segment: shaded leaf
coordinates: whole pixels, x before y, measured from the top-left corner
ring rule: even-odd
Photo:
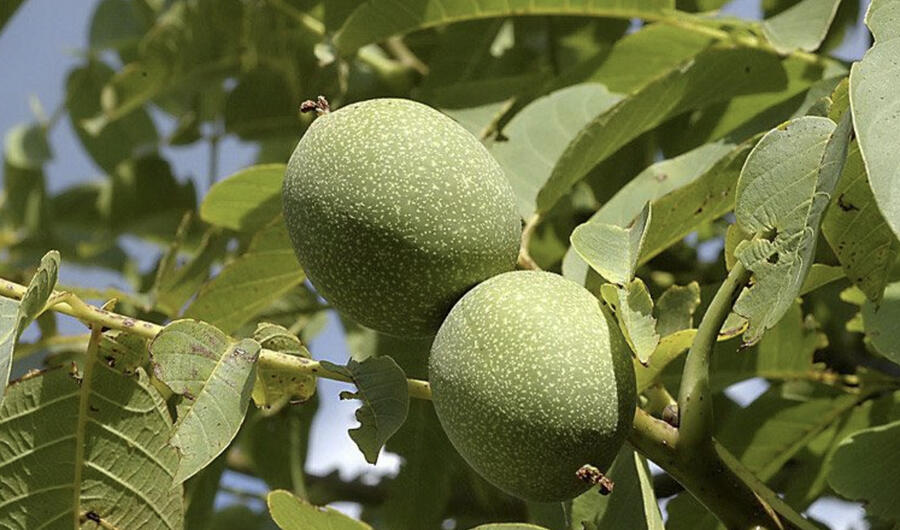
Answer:
[[[205,196],[200,206],[201,219],[209,223],[226,228],[239,231],[253,232],[261,229],[278,216],[281,211],[281,190],[285,169],[285,164],[265,164],[244,169],[215,184]]]
[[[601,288],[602,297],[612,308],[615,312],[617,319],[626,339],[640,362],[645,365],[659,343],[660,337],[656,330],[656,318],[652,315],[653,309],[653,302],[646,287],[639,277],[621,287],[610,284],[604,284]]]
[[[491,523],[489,524],[480,525],[471,529],[472,530],[549,530],[544,527],[525,523]]]
[[[798,49],[806,51],[815,51],[824,40],[841,0],[803,0],[784,11],[764,21],[762,25],[763,32],[768,40],[779,53],[786,54]]]
[[[250,338],[235,342],[218,329],[204,322],[186,319],[169,323],[149,345],[154,374],[165,385],[185,400],[179,410],[179,418],[171,433],[171,444],[179,450],[181,457],[175,479],[179,484],[206,466],[228,446],[243,422],[249,403],[260,345]]]
[[[634,220],[625,228],[592,220],[577,227],[570,236],[572,248],[596,271],[609,281],[621,285],[627,284],[634,276],[642,246],[646,233],[646,228],[652,218],[652,208],[648,202]]]
[[[353,519],[331,508],[320,508],[307,503],[284,490],[278,490],[268,493],[267,502],[270,514],[281,530],[371,530],[370,526],[364,523]]]
[[[798,118],[767,133],[749,155],[742,171],[738,185],[735,215],[743,231],[754,234],[754,239],[740,243],[734,254],[753,274],[754,284],[744,291],[733,307],[735,312],[749,321],[749,327],[743,336],[746,344],[755,344],[765,331],[777,323],[799,293],[813,260],[820,221],[844,164],[850,132],[849,115],[845,115],[838,127],[828,118],[812,117]]]
[[[185,316],[208,322],[228,333],[232,332],[280,297],[303,282],[305,275],[297,262],[283,219],[279,218],[258,232],[253,238],[246,252],[225,266],[216,276],[206,283],[185,311]]]
[[[108,366],[125,375],[134,375],[138,369],[145,366],[149,360],[148,340],[138,335],[116,330],[109,330],[102,334],[98,347],[99,358]]]
[[[629,18],[639,17],[643,14],[657,14],[674,7],[674,3],[669,0],[594,0],[576,5],[561,3],[537,4],[522,0],[511,0],[500,4],[479,0],[416,0],[399,4],[390,0],[374,0],[360,5],[348,16],[335,38],[335,43],[342,54],[348,55],[367,44],[380,41],[395,34],[467,20],[515,15],[575,15]]]
[[[770,480],[781,467],[815,438],[821,432],[857,405],[860,400],[859,396],[848,394],[819,396],[804,402],[789,401],[782,398],[780,388],[774,387],[746,408],[724,419],[717,431],[717,439],[738,457],[743,464],[763,481]]]
[[[249,457],[255,474],[267,484],[270,489],[288,489],[305,498],[309,497],[310,493],[307,489],[304,468],[307,458],[311,425],[318,408],[314,398],[300,407],[285,408],[272,415],[255,414],[249,418],[240,435],[239,448]]]
[[[341,399],[357,399],[363,403],[356,413],[356,418],[360,423],[359,427],[350,430],[349,434],[370,464],[376,463],[380,450],[388,439],[403,425],[409,411],[409,401],[408,388],[405,374],[391,357],[383,356],[369,358],[361,362],[350,360],[346,367],[323,361],[322,366],[326,369],[346,376],[352,379],[358,390],[354,393],[345,391],[340,394]]]
[[[569,143],[584,126],[595,116],[599,115],[617,102],[621,96],[610,93],[604,85],[591,83],[564,88],[534,101],[517,113],[503,129],[503,141],[498,140],[491,146],[491,151],[503,168],[517,196],[519,209],[523,218],[528,219],[535,213],[538,193],[550,177],[554,165]]]
[[[0,487],[0,526],[11,528],[81,527],[88,514],[112,528],[182,528],[182,487],[172,482],[178,462],[177,452],[167,443],[171,421],[165,405],[142,371],[137,378],[123,376],[103,363],[88,359],[92,367],[85,370],[84,380],[63,368],[54,369],[12,384],[0,409],[0,462],[4,478]]]
[[[722,47],[717,46],[703,52],[622,100],[583,128],[559,158],[547,183],[537,197],[538,211],[546,211],[594,167],[630,141],[674,116],[690,110],[701,108],[737,95],[778,89],[786,83],[784,72],[776,56],[757,50]]]
[[[93,134],[85,128],[83,121],[93,117],[102,109],[100,101],[103,88],[114,75],[114,71],[104,63],[97,61],[89,61],[85,66],[74,69],[69,73],[66,82],[66,104],[75,132],[84,148],[98,166],[110,174],[114,173],[118,164],[132,157],[142,148],[146,150],[149,145],[155,147],[159,140],[156,127],[145,109],[137,109],[111,124],[98,133]],[[120,0],[102,2],[98,10],[104,5],[124,5]],[[116,24],[105,27],[123,28],[122,21],[118,20]],[[132,10],[133,6],[125,4],[123,9]]]
[[[850,147],[846,164],[822,224],[822,232],[841,264],[848,278],[863,291],[870,300],[877,303],[881,298],[892,267],[900,250],[900,243],[878,208],[867,177],[865,167],[857,143],[853,142]]]
[[[867,300],[862,304],[861,311],[863,329],[869,342],[880,354],[895,363],[900,364],[900,328],[897,324],[900,320],[900,282],[895,282],[888,285],[884,292],[884,298],[877,304]]]
[[[616,484],[611,495],[602,496],[595,487],[572,500],[570,530],[598,530],[608,528],[619,528],[655,530],[662,530],[664,526],[653,488],[651,476],[645,460],[626,444],[620,450],[610,470],[606,475]]]
[[[664,292],[657,301],[654,311],[657,320],[656,328],[658,335],[664,337],[682,330],[693,328],[693,315],[700,303],[700,288],[698,282],[692,282],[685,286],[673,285]]]
[[[896,68],[900,51],[900,3],[896,0],[872,0],[866,16],[866,23],[874,35],[875,43],[862,60],[852,65],[849,84],[851,108],[856,135],[875,200],[888,224],[896,235],[900,236],[900,186],[896,185],[897,168],[900,164],[900,153],[891,139],[900,134],[900,113],[896,110],[900,105],[900,93],[894,88],[900,84],[900,69]]]
[[[832,467],[828,479],[829,484],[840,494],[848,499],[866,502],[866,512],[886,519],[895,521],[900,520],[900,505],[896,502],[897,478],[900,473],[900,454],[897,450],[897,442],[900,437],[900,420],[895,422],[859,431],[846,438],[840,445],[830,461]]]

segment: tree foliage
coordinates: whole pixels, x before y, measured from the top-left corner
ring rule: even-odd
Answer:
[[[897,435],[900,430],[900,184],[900,0],[872,0],[864,19],[874,38],[868,53],[852,64],[830,55],[858,15],[855,3],[832,0],[766,1],[763,22],[716,16],[721,0],[584,0],[580,1],[390,0],[99,0],[78,63],[60,82],[65,94],[58,111],[5,131],[0,209],[0,528],[366,529],[527,529],[662,528],[658,501],[669,498],[665,526],[678,529],[760,524],[814,528],[801,514],[825,495],[861,502],[874,528],[899,524]],[[489,485],[454,451],[431,407],[426,365],[430,342],[384,336],[342,318],[351,358],[343,366],[315,360],[306,347],[333,310],[317,296],[297,262],[281,214],[281,184],[289,154],[314,117],[298,112],[302,101],[322,94],[334,108],[377,97],[405,97],[428,103],[456,120],[489,147],[513,186],[525,228],[519,266],[555,271],[584,286],[612,310],[633,352],[639,397],[633,433],[607,474],[617,485],[608,498],[594,490],[560,505],[528,504]],[[348,433],[371,464],[384,449],[402,457],[399,473],[375,483],[307,472],[306,451],[319,400],[359,399],[358,426]],[[100,176],[50,194],[45,168],[55,153],[49,134],[64,117]],[[208,145],[213,155],[207,180],[191,180],[167,159],[168,147]],[[229,176],[218,174],[215,158],[226,136],[258,146],[254,163]],[[123,290],[60,284],[58,271],[70,264],[101,269],[122,278]],[[231,491],[223,472],[262,480],[271,491],[234,507],[214,502],[218,493]],[[749,406],[739,406],[725,388],[757,377],[769,388]],[[315,396],[317,377],[345,381],[357,391]],[[140,239],[158,258],[148,271],[122,237]],[[71,315],[88,325],[88,334],[59,334],[57,315]],[[360,520],[320,507],[340,500],[359,504]],[[2,31],[22,1],[0,6]],[[652,476],[648,459],[666,471]]]

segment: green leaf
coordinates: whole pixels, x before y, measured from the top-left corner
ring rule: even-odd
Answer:
[[[658,334],[663,337],[693,327],[693,315],[700,303],[700,288],[698,283],[695,281],[685,286],[674,285],[670,287],[661,295],[656,304],[654,312],[657,320],[656,329]]]
[[[185,496],[185,516],[184,527],[188,529],[209,530],[214,527],[210,520],[214,512],[215,502],[222,476],[226,468],[227,458],[227,453],[223,453],[211,463],[184,484]]]
[[[667,366],[690,347],[696,334],[696,329],[685,329],[661,338],[657,346],[646,365],[640,364],[635,364],[637,394],[641,393],[653,384]]]
[[[810,52],[818,48],[824,39],[840,4],[840,0],[803,0],[786,10],[764,21],[762,27],[765,36],[777,51],[782,54],[787,54],[798,49]]]
[[[604,85],[592,83],[567,87],[535,100],[516,114],[503,130],[502,142],[498,139],[491,147],[491,151],[503,168],[517,196],[519,208],[523,218],[528,219],[535,213],[538,193],[550,177],[555,162],[578,132],[594,117],[604,112],[619,100],[620,96],[610,93]]]
[[[745,344],[755,344],[766,330],[778,322],[798,295],[813,260],[820,222],[843,167],[849,141],[850,123],[849,115],[845,115],[838,127],[828,118],[806,117],[793,120],[767,133],[748,156],[738,183],[735,215],[742,230],[753,235],[755,239],[738,244],[735,255],[753,274],[755,283],[743,292],[735,304],[734,312],[750,321],[744,336]]]
[[[185,312],[185,316],[208,322],[226,332],[231,333],[283,295],[303,282],[305,276],[297,261],[283,220],[279,218],[258,232],[253,238],[246,252],[225,266],[218,275],[204,285],[197,296]]]
[[[186,212],[194,210],[196,198],[192,181],[181,183],[175,177],[168,161],[157,155],[153,154],[123,161],[118,165],[108,186],[103,187],[100,195],[97,200],[97,205],[107,225],[107,229],[116,234],[129,232],[148,237],[154,237],[168,242]]]
[[[193,297],[208,278],[214,262],[225,255],[228,238],[223,235],[219,229],[210,229],[203,236],[199,246],[188,262],[176,268],[176,264],[187,230],[187,225],[184,230],[179,230],[166,253],[161,259],[157,267],[156,280],[151,292],[154,299],[154,307],[171,315],[177,315],[189,300]]]
[[[18,8],[24,3],[24,0],[9,0],[0,5],[0,33],[7,23],[13,16]]]
[[[114,75],[114,71],[102,62],[90,60],[85,66],[71,70],[66,81],[66,104],[73,127],[82,145],[98,166],[110,174],[114,173],[118,164],[132,157],[141,149],[147,150],[148,145],[154,149],[159,140],[156,127],[145,109],[137,109],[110,124],[97,134],[90,134],[82,122],[96,115],[101,111],[100,103],[101,93],[104,87]],[[133,9],[126,5],[126,9]],[[116,4],[122,3],[117,0]]]
[[[186,319],[169,323],[149,345],[154,375],[172,391],[185,399],[179,409],[179,417],[171,434],[171,444],[178,449],[181,457],[174,481],[179,483],[194,475],[225,450],[237,433],[244,419],[250,399],[260,345],[250,338],[235,342],[218,329],[203,322]]]
[[[611,284],[604,284],[601,288],[602,297],[612,308],[615,312],[617,319],[626,339],[640,362],[645,365],[659,343],[660,337],[656,330],[656,320],[652,314],[653,310],[653,302],[646,287],[639,277],[621,287]]]
[[[281,190],[285,169],[285,164],[267,164],[246,168],[215,184],[206,195],[200,207],[201,218],[211,224],[238,231],[253,232],[261,229],[277,217],[281,211]]]
[[[267,502],[270,514],[281,530],[373,530],[370,526],[364,523],[353,519],[331,508],[320,508],[307,503],[284,490],[278,490],[268,493]]]
[[[96,4],[91,20],[88,39],[91,48],[95,51],[107,49],[135,49],[145,30],[139,16],[139,10],[138,5],[128,0],[102,0]]]
[[[573,15],[630,18],[651,14],[659,14],[668,9],[675,9],[672,0],[590,0],[574,5],[568,2],[537,4],[523,0],[510,0],[500,4],[479,0],[414,0],[399,4],[391,0],[372,0],[357,7],[348,17],[335,37],[335,42],[342,55],[348,55],[367,44],[380,41],[393,35],[460,21],[516,15]]]
[[[229,132],[233,132],[242,138],[251,140],[281,134],[292,129],[298,130],[302,124],[297,112],[300,102],[293,97],[291,86],[280,71],[262,68],[241,74],[237,86],[226,96],[224,108],[225,129]]]
[[[465,465],[455,451],[443,431],[431,403],[414,399],[410,404],[408,418],[397,432],[386,444],[386,449],[403,458],[403,463],[395,479],[389,483],[385,501],[382,507],[384,526],[388,528],[437,528],[446,517],[447,505],[454,490],[456,471]]]
[[[104,86],[101,92],[101,111],[91,118],[82,119],[79,124],[87,133],[95,136],[101,134],[107,126],[141,108],[146,102],[154,97],[165,87],[170,75],[170,65],[164,60],[149,56],[146,60],[133,62],[126,65],[114,74]]]
[[[550,178],[537,197],[538,212],[547,211],[579,180],[593,168],[630,141],[674,116],[743,94],[776,90],[786,83],[784,71],[776,56],[757,50],[716,46],[700,54],[635,92],[593,120],[579,132],[557,161]]]
[[[852,141],[844,169],[822,223],[822,232],[840,262],[847,277],[866,294],[867,298],[876,303],[880,301],[889,278],[889,274],[900,250],[900,243],[878,208],[867,178],[865,167],[857,143]]]
[[[607,475],[615,484],[612,494],[603,496],[594,488],[572,500],[570,530],[598,530],[608,528],[625,528],[639,530],[662,530],[664,526],[653,488],[651,476],[645,460],[626,444],[620,451]]]
[[[130,376],[135,374],[139,368],[144,367],[149,361],[148,339],[138,335],[116,330],[109,330],[102,334],[98,347],[98,355],[108,366],[125,375]]]
[[[625,228],[592,220],[577,227],[570,237],[572,246],[582,259],[607,280],[619,285],[627,284],[633,278],[646,234],[646,228],[652,218],[652,208],[648,202],[634,220]]]
[[[874,197],[886,221],[896,235],[900,236],[900,188],[896,184],[896,170],[900,163],[900,153],[891,139],[900,134],[900,114],[895,110],[900,104],[900,94],[894,88],[900,84],[900,71],[896,67],[900,52],[900,7],[898,0],[872,0],[866,16],[866,23],[874,35],[875,43],[862,60],[852,65],[850,77],[850,101],[856,135]]]
[[[6,162],[15,167],[35,170],[41,168],[44,163],[52,159],[52,153],[46,137],[47,132],[44,126],[40,124],[18,124],[6,133],[4,154]]]
[[[532,524],[522,523],[490,523],[479,525],[470,530],[548,530],[546,528]]]
[[[250,460],[255,474],[267,484],[270,489],[288,489],[303,497],[308,497],[304,467],[307,460],[311,424],[318,410],[317,401],[314,399],[298,407],[285,408],[272,415],[255,414],[251,416],[242,430],[239,440],[239,448]]]
[[[404,424],[409,408],[408,388],[405,374],[392,358],[385,356],[369,358],[360,363],[352,360],[345,367],[322,361],[322,365],[325,369],[342,374],[352,379],[358,390],[356,393],[345,391],[340,394],[341,399],[357,399],[363,403],[356,413],[356,419],[360,422],[360,426],[349,431],[350,436],[354,441],[369,463],[375,464],[383,444]]]
[[[743,464],[763,481],[767,481],[821,432],[858,404],[860,400],[858,395],[846,394],[817,397],[804,402],[796,402],[783,399],[780,388],[774,387],[746,408],[728,416],[721,424],[717,432],[717,439],[738,457]]]
[[[292,373],[284,373],[277,370],[260,367],[256,373],[256,380],[253,387],[252,398],[256,406],[264,409],[266,414],[273,414],[289,403],[295,404],[309,400],[315,394],[317,378],[313,375],[303,376]],[[311,355],[307,348],[303,345],[298,337],[279,325],[264,322],[258,324],[253,337],[263,348],[309,359]]]
[[[43,311],[57,283],[60,258],[58,252],[54,250],[44,255],[38,268],[31,280],[22,299],[18,301],[0,297],[0,402],[2,402],[11,371],[15,343],[23,332]]]
[[[8,383],[11,371],[11,367],[13,360],[14,348],[18,337],[19,301],[4,297],[0,297],[0,403],[3,402],[4,393]]]
[[[19,304],[19,312],[17,322],[17,333],[16,338],[18,338],[27,326],[42,313],[57,284],[60,259],[59,251],[51,250],[44,255],[37,270],[28,285],[26,291]]]
[[[900,506],[896,501],[897,477],[900,472],[900,454],[897,450],[897,442],[900,437],[900,421],[859,431],[848,437],[842,442],[830,461],[832,468],[827,480],[835,491],[849,499],[865,502],[867,513],[886,519],[894,521],[900,520]]]
[[[718,217],[731,208],[733,195],[732,191],[742,164],[752,145],[744,145],[737,148],[729,144],[707,144],[680,156],[653,164],[636,176],[599,209],[585,224],[598,223],[625,227],[652,200],[655,204],[655,217],[647,231],[652,249],[646,249],[648,241],[644,242],[641,261],[646,261],[694,229],[696,225],[705,221],[712,216]],[[567,251],[563,263],[563,275],[584,285],[588,266],[571,246]],[[658,221],[660,214],[666,218],[665,222]]]
[[[67,369],[57,368],[12,384],[0,409],[0,466],[3,470],[3,480],[0,486],[0,526],[8,528],[81,528],[89,517],[109,528],[182,528],[182,487],[172,481],[178,462],[177,451],[167,444],[171,421],[165,404],[141,370],[137,377],[125,377],[94,358],[87,361],[92,367],[86,368],[83,381]]]
[[[631,93],[660,77],[703,51],[715,42],[715,38],[702,32],[685,31],[677,26],[663,23],[648,24],[635,32],[627,35],[618,40],[608,54],[601,52],[597,58],[588,61],[583,67],[590,67],[591,72],[586,81],[603,83],[610,91],[621,94]],[[592,64],[597,60],[602,61],[599,65]]]
[[[868,340],[878,353],[895,363],[900,364],[900,328],[897,324],[900,320],[900,282],[895,282],[888,285],[884,292],[884,296],[880,303],[874,303],[868,300],[862,304],[861,313],[864,331]]]

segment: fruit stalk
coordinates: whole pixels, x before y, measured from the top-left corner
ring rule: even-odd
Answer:
[[[727,318],[736,299],[750,278],[750,272],[738,260],[717,292],[703,317],[686,358],[678,398],[680,443],[685,449],[708,451],[711,443],[714,426],[711,394],[709,386],[709,366],[711,354],[716,342],[719,331]]]

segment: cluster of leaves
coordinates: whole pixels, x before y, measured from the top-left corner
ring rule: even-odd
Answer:
[[[282,528],[466,528],[494,521],[527,521],[548,528],[663,527],[656,500],[669,496],[667,527],[714,528],[718,521],[677,485],[649,473],[645,459],[626,445],[609,474],[618,486],[609,498],[589,492],[565,507],[524,503],[497,490],[470,470],[448,442],[429,403],[409,399],[406,377],[425,378],[428,343],[385,337],[344,321],[353,360],[344,367],[313,362],[303,344],[321,331],[328,309],[305,282],[279,214],[283,165],[311,118],[297,113],[301,100],[324,93],[334,106],[378,96],[412,97],[441,109],[482,139],[505,169],[531,231],[527,249],[538,264],[583,284],[612,308],[633,349],[643,407],[663,417],[679,387],[683,355],[696,333],[695,324],[727,270],[739,262],[754,275],[720,334],[711,368],[718,441],[798,512],[830,493],[864,502],[873,525],[897,522],[895,441],[900,429],[900,337],[895,323],[900,315],[900,188],[896,187],[900,99],[900,1],[875,0],[866,18],[876,42],[853,67],[827,56],[858,16],[854,2],[831,0],[767,0],[762,24],[705,15],[722,0],[483,1],[479,0],[259,0],[100,0],[94,13],[83,63],[69,72],[61,111],[7,131],[4,148],[0,275],[28,289],[0,280],[0,527],[35,528],[67,520],[116,528],[271,528],[273,519]],[[404,459],[397,476],[372,483],[304,473],[309,428],[317,411],[313,376],[297,376],[300,365],[357,385],[360,427],[349,433],[371,463],[383,447]],[[218,141],[228,134],[259,145],[258,163],[214,185],[198,204],[194,182],[179,178],[163,154],[164,147]],[[103,177],[49,195],[43,168],[53,155],[47,135],[59,118],[67,118]],[[257,477],[268,485],[271,517],[244,506],[213,509],[225,469]],[[69,261],[118,273],[131,285],[126,292],[57,285],[59,255]],[[151,271],[141,271],[120,243],[125,234],[159,245],[160,257]],[[767,379],[770,389],[744,409],[722,392],[728,385],[754,377]],[[59,336],[53,306],[93,323],[91,335]],[[40,357],[47,369],[6,385],[15,360]],[[312,507],[336,501],[358,502],[364,523]],[[84,305],[81,298],[119,300],[101,312]],[[33,343],[18,340],[33,320],[39,332]],[[161,131],[152,113],[171,117],[171,130]],[[19,3],[0,7],[0,29]]]

